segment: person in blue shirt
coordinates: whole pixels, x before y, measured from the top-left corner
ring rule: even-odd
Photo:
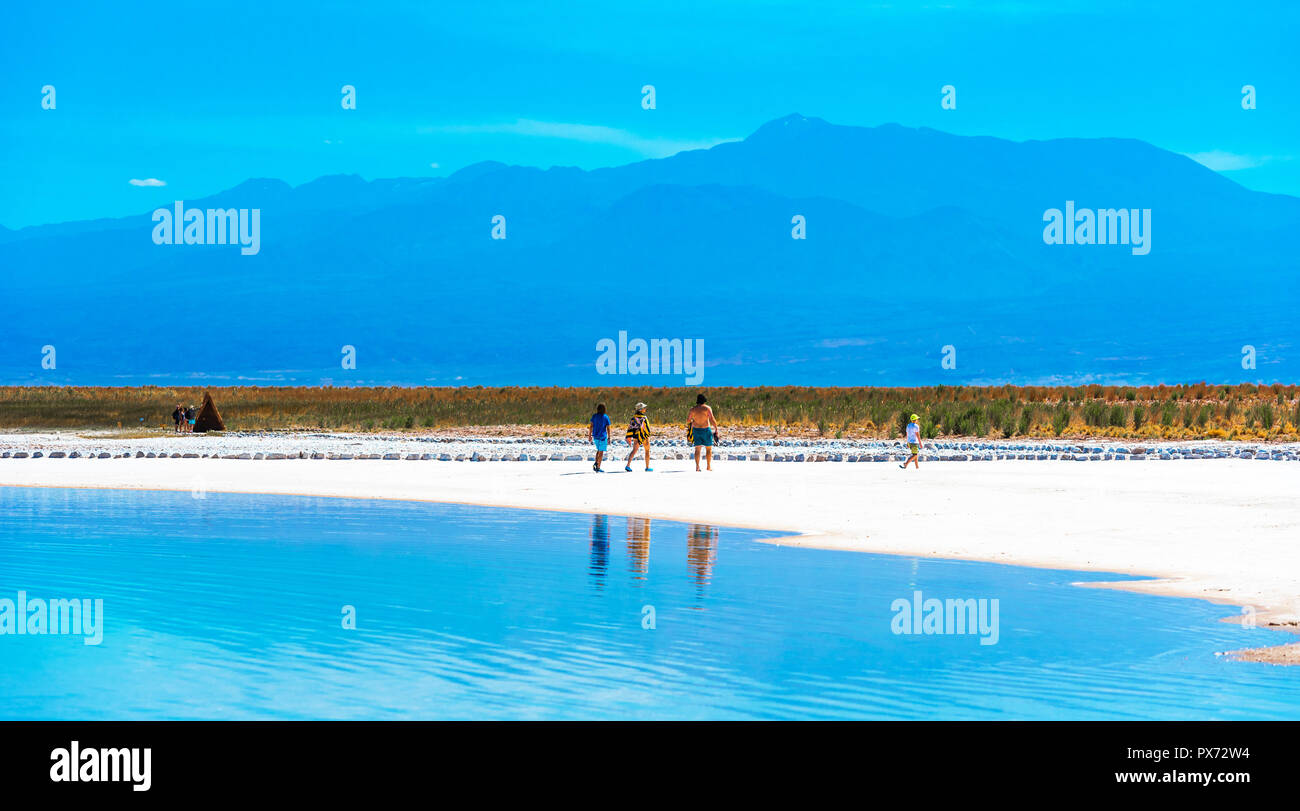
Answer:
[[[605,403],[597,403],[596,412],[589,421],[589,438],[594,442],[596,449],[595,462],[592,469],[596,472],[602,472],[601,465],[604,455],[608,448],[609,432],[611,421],[606,411]]]
[[[907,465],[914,463],[918,471],[919,469],[919,452],[922,446],[920,437],[919,416],[913,413],[906,428],[906,438],[911,456],[900,467],[905,470]]]

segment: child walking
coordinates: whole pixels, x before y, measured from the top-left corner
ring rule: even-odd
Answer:
[[[908,464],[915,464],[916,469],[919,470],[919,452],[922,446],[920,437],[919,418],[918,414],[912,414],[906,429],[907,442],[911,455],[900,468],[905,470]]]

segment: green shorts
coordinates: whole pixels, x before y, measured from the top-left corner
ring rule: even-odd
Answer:
[[[919,443],[907,443],[912,455],[918,455],[919,453],[920,447]]]

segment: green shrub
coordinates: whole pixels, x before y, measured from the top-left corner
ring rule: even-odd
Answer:
[[[1028,436],[1032,428],[1033,410],[1031,406],[1025,406],[1021,413],[1017,427],[1017,434],[1024,436]]]
[[[1126,427],[1128,420],[1127,413],[1124,407],[1119,405],[1115,405],[1110,408],[1108,416],[1108,424],[1113,427],[1122,428]]]
[[[1053,431],[1056,436],[1060,437],[1067,427],[1070,421],[1070,411],[1068,406],[1062,405],[1056,411],[1053,417],[1052,424]]]

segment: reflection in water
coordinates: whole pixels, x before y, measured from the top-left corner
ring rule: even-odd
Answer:
[[[604,515],[592,515],[589,570],[597,588],[603,588],[609,557],[609,517]]]
[[[1070,585],[1126,577],[761,544],[771,533],[722,527],[715,530],[656,519],[656,579],[637,579],[615,562],[627,518],[428,503],[209,493],[44,489],[0,487],[0,595],[104,599],[104,645],[87,647],[74,638],[0,637],[0,720],[329,719],[667,720],[814,719],[1300,719],[1300,682],[1290,670],[1224,661],[1217,651],[1288,642],[1290,633],[1218,622],[1231,609],[1219,604]],[[998,644],[983,646],[973,634],[895,634],[891,602],[919,591],[938,600],[997,597],[1005,609]],[[648,573],[648,521],[630,521],[629,546]],[[357,607],[360,629],[341,624],[342,603]],[[653,605],[658,627],[645,627],[645,606]],[[697,579],[713,573],[702,596]]]
[[[709,525],[693,524],[689,526],[687,541],[687,561],[697,587],[697,595],[702,595],[712,575],[713,566],[716,560],[718,532],[717,528]]]
[[[629,569],[633,574],[635,580],[645,580],[648,573],[650,544],[650,519],[630,517],[627,520],[627,545],[629,557]]]
[[[714,525],[692,524],[687,529],[686,562],[690,577],[696,586],[696,596],[702,596],[705,588],[711,581],[716,560],[719,531]],[[626,528],[628,567],[634,581],[648,581],[651,532],[651,520],[647,518],[628,517]],[[596,514],[591,517],[590,541],[588,570],[598,589],[604,586],[610,558],[610,516]]]

